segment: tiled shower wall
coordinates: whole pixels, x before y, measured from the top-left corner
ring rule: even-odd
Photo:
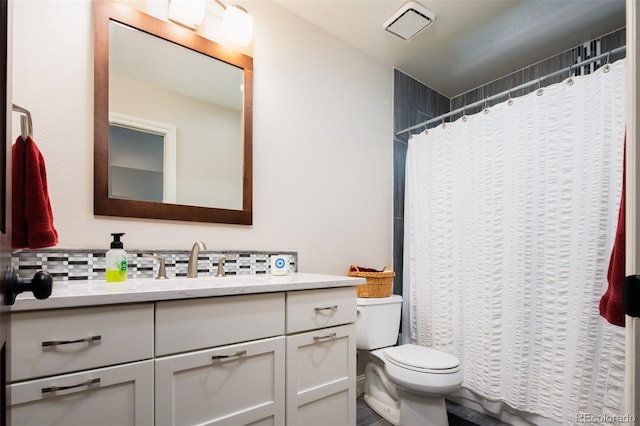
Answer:
[[[527,82],[536,80],[556,71],[566,70],[566,72],[554,77],[540,80],[540,87],[551,85],[562,81],[570,76],[569,72],[570,66],[603,53],[606,53],[614,49],[625,45],[626,32],[624,28],[614,32],[586,42],[562,53],[475,89],[462,94],[451,99],[451,111],[461,107],[503,92]],[[599,60],[585,67],[571,67],[571,75],[583,75],[594,71],[607,62]],[[538,88],[538,84],[511,93],[512,97],[522,96]],[[610,55],[609,61],[613,62],[626,56],[624,52]],[[497,99],[487,104],[489,106],[505,101],[508,97]],[[476,113],[485,106],[483,105],[474,110],[464,111],[468,114]],[[452,121],[459,117],[452,117]]]
[[[536,85],[511,93],[512,97],[521,96],[531,91],[563,80],[569,76],[570,66],[597,55],[625,45],[625,28],[589,41],[581,45],[504,77],[450,99],[433,90],[416,80],[396,69],[394,73],[394,133],[443,114],[503,92],[527,82],[539,79],[553,72],[566,69],[567,73],[559,76],[540,80],[540,86]],[[394,255],[393,266],[396,273],[394,284],[394,294],[402,294],[404,227],[404,209],[405,187],[404,179],[407,144],[410,133],[394,136]],[[572,75],[579,75],[592,72],[603,64],[601,60],[589,67],[571,68]],[[610,63],[624,56],[623,53],[609,56]],[[465,110],[467,115],[476,113],[485,106],[483,105],[474,110]],[[488,106],[505,101],[507,97],[486,103]],[[444,121],[452,121],[460,117],[461,113]],[[436,122],[431,127],[441,124]]]
[[[45,270],[50,273],[55,281],[91,280],[105,278],[105,256],[106,250],[81,250],[42,249],[38,250],[24,250],[14,253],[12,257],[12,265],[21,278],[31,278],[38,270]],[[297,252],[229,251],[201,251],[198,256],[198,276],[215,276],[217,272],[218,259],[225,256],[224,269],[226,275],[257,274],[265,274],[270,272],[270,256],[274,254],[286,255],[289,259],[289,272],[297,272]],[[186,276],[189,256],[189,251],[181,250],[157,250],[153,251],[135,250],[127,250],[128,268],[128,275],[129,279],[138,278],[154,278],[158,272],[158,260],[142,256],[146,252],[162,257],[165,261],[166,274],[170,278]]]
[[[394,134],[399,131],[417,123],[425,121],[450,111],[450,99],[396,69],[394,73]],[[394,294],[402,294],[402,273],[404,230],[405,161],[410,133],[394,136],[394,199],[393,216],[394,236],[393,245],[394,251],[393,268],[396,273],[393,290]]]

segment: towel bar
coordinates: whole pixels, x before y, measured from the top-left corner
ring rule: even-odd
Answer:
[[[29,110],[16,104],[12,104],[12,110],[23,114],[21,117],[21,137],[25,142],[27,137],[33,137],[33,128],[31,114]]]

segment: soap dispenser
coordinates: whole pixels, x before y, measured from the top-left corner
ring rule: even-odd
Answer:
[[[127,254],[123,248],[123,244],[120,239],[125,233],[112,233],[113,239],[110,246],[110,250],[107,251],[106,256],[106,281],[111,282],[118,282],[125,281],[127,277]]]

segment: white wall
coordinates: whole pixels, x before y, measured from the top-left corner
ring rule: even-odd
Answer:
[[[86,0],[66,1],[34,0],[14,2],[14,33],[13,86],[14,102],[31,110],[34,120],[34,137],[45,157],[56,226],[60,235],[60,248],[108,248],[111,232],[125,232],[125,248],[148,249],[189,249],[195,240],[204,240],[209,249],[293,250],[299,251],[300,271],[345,274],[350,263],[382,267],[392,261],[392,67],[373,60],[269,1],[258,1],[245,4],[255,18],[254,62],[254,225],[245,226],[102,217],[93,215],[93,46],[91,4]],[[15,136],[20,132],[14,123]]]

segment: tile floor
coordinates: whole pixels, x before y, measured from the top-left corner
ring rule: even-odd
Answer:
[[[468,408],[460,405],[451,403],[447,400],[447,407],[449,422],[449,426],[498,426],[506,424],[486,416]],[[391,423],[388,422],[367,406],[362,397],[357,399],[357,426],[391,426]]]

